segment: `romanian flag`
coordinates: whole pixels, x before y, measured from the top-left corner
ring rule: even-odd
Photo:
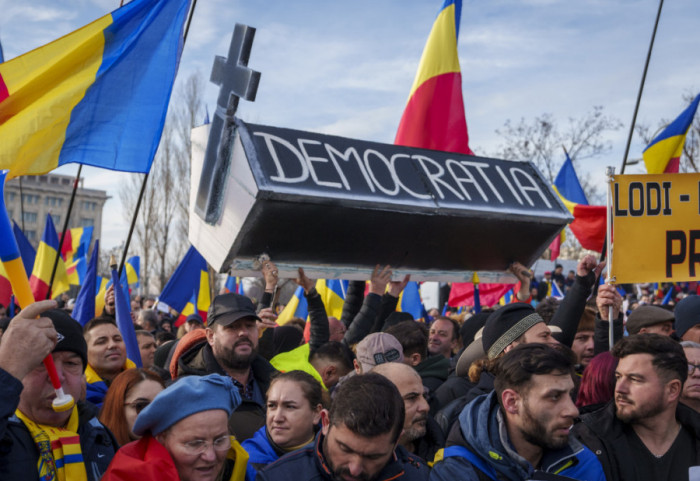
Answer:
[[[31,273],[32,272],[36,255],[36,251],[17,224],[13,221],[13,230],[16,241],[27,273]]]
[[[82,285],[85,279],[87,271],[87,260],[85,256],[76,259],[66,265],[66,272],[69,284],[78,286]]]
[[[121,286],[118,280],[117,270],[113,269],[111,273],[112,282],[115,287],[115,313],[116,323],[125,344],[128,359],[132,361],[138,368],[142,367],[142,363],[141,356],[133,322],[131,318],[131,309],[128,294]]]
[[[199,292],[194,291],[189,301],[181,312],[176,321],[175,325],[178,327],[183,324],[188,316],[194,313],[200,314],[199,315],[206,324],[208,308],[211,303],[208,274],[205,270],[200,281]]]
[[[139,287],[140,265],[140,256],[133,256],[126,261],[124,265],[124,269],[121,276],[121,283],[124,285]]]
[[[105,296],[109,283],[109,279],[101,276],[96,276],[95,291],[96,289],[95,300],[95,317],[100,316],[104,310],[105,304]]]
[[[409,281],[405,288],[399,296],[397,311],[410,313],[414,319],[426,318],[426,312],[421,299],[419,286],[417,282],[413,281]]]
[[[305,296],[303,287],[299,286],[285,307],[279,315],[276,321],[279,326],[284,325],[294,318],[308,319],[308,304]]]
[[[72,228],[67,231],[66,232],[62,247],[62,256],[67,265],[68,264],[72,263],[74,259],[82,257],[87,258],[89,247],[92,237],[93,231],[93,227]]]
[[[182,313],[188,303],[192,303],[193,293],[197,293],[197,311],[204,314],[202,318],[206,321],[206,314],[210,304],[209,279],[206,261],[192,245],[185,255],[159,296],[158,302],[163,303],[175,310]],[[183,323],[178,319],[176,323],[176,327]]]
[[[77,163],[115,170],[148,173],[161,136],[169,100],[183,45],[183,28],[191,0],[134,0],[123,7],[53,42],[0,65],[0,162],[0,168],[10,170],[9,178],[27,174],[40,175],[68,163]]]
[[[555,180],[553,187],[566,207],[574,217],[574,221],[569,226],[583,248],[601,252],[604,245],[606,233],[606,217],[607,211],[606,206],[593,206],[589,205],[579,181],[568,153],[564,162]]]
[[[687,108],[652,141],[643,152],[643,158],[648,174],[675,173],[679,172],[680,158],[682,154],[686,136],[694,117],[700,101],[700,95],[698,95]]]
[[[6,307],[10,304],[12,293],[12,287],[8,275],[5,270],[3,262],[0,262],[0,304]]]
[[[30,279],[30,285],[35,299],[40,300],[47,299],[47,296],[53,268],[58,251],[59,240],[53,222],[51,215],[47,215],[44,232],[38,248],[33,270]],[[64,262],[59,256],[54,278],[51,296],[53,298],[66,291],[70,288]]]
[[[228,275],[224,287],[226,293],[237,293],[244,296],[244,291],[242,282],[242,278]]]
[[[513,289],[514,284],[488,283],[478,283],[480,307],[482,306],[491,307],[498,304],[500,299]],[[464,306],[475,306],[475,284],[470,282],[468,283],[453,283],[451,289],[448,301],[449,306],[453,307]]]
[[[99,258],[99,240],[96,240],[94,245],[92,254],[89,262],[87,266],[86,272],[82,286],[77,296],[71,316],[83,326],[96,316],[96,300],[94,296],[97,284],[97,270]],[[104,295],[103,297],[103,305],[104,303]]]
[[[316,283],[316,289],[324,304],[328,317],[333,317],[340,319],[342,315],[342,311],[347,290],[348,285],[348,281],[338,280],[331,280],[319,279]]]
[[[435,20],[423,52],[420,62],[398,130],[394,143],[400,145],[474,155],[468,144],[468,135],[462,93],[462,82],[457,47],[462,0],[445,0]]]

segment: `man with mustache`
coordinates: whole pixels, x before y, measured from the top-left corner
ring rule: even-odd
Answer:
[[[371,371],[387,378],[396,386],[404,402],[405,412],[405,419],[402,433],[399,439],[399,444],[425,461],[432,461],[436,452],[444,446],[445,438],[438,424],[429,414],[429,405],[426,399],[423,385],[419,374],[411,367],[401,362],[389,362],[376,365]]]
[[[399,443],[399,437],[403,429],[405,416],[404,403],[396,387],[383,376],[371,372],[350,377],[338,387],[330,409],[321,411],[322,428],[313,445],[302,448],[288,454],[258,472],[257,481],[297,481],[301,480],[336,481],[427,481],[429,469],[423,461],[406,451]]]
[[[572,431],[574,435],[596,453],[603,466],[608,481],[625,480],[682,480],[697,479],[696,475],[690,478],[690,470],[698,471],[700,463],[700,415],[679,402],[689,370],[689,365],[682,347],[670,337],[657,334],[640,334],[623,338],[613,348],[612,353],[619,361],[616,371],[615,399],[599,410],[583,415]]]
[[[579,442],[569,436],[569,430],[579,412],[570,397],[574,387],[574,355],[569,349],[538,343],[520,344],[508,352],[495,365],[495,391],[476,398],[464,408],[448,436],[446,448],[437,453],[430,480],[455,480],[474,481],[487,479],[511,481],[537,479],[576,479],[590,481],[605,481],[603,469],[593,453]]]
[[[269,387],[271,375],[277,371],[257,352],[258,342],[258,321],[262,322],[250,298],[234,293],[229,293],[216,296],[210,306],[207,317],[207,328],[203,330],[195,330],[183,337],[174,349],[170,367],[171,374],[174,378],[189,375],[204,375],[215,373],[231,377],[241,396],[242,402],[229,418],[229,428],[239,441],[249,439],[265,422],[265,394]]]

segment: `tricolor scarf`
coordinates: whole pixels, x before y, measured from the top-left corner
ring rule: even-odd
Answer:
[[[87,476],[81,450],[79,435],[77,434],[78,426],[78,411],[75,405],[66,426],[62,428],[37,424],[26,417],[18,408],[15,412],[16,416],[25,424],[38,448],[39,456],[37,467],[40,481],[87,481]]]
[[[89,363],[85,371],[87,386],[86,400],[101,408],[108,389],[108,385],[97,373]],[[130,369],[136,367],[135,363],[127,358],[124,369]]]

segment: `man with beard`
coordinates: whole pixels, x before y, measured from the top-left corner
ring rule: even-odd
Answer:
[[[243,441],[253,436],[256,431],[265,424],[265,394],[268,390],[271,376],[276,371],[267,360],[257,354],[258,340],[258,330],[257,321],[261,321],[250,298],[234,293],[217,295],[212,302],[208,312],[206,329],[193,331],[184,336],[174,348],[170,369],[173,378],[191,375],[204,375],[215,373],[231,377],[241,396],[243,402],[232,414],[229,420],[229,428],[239,441]]]
[[[404,403],[396,387],[383,376],[373,373],[352,376],[338,387],[330,409],[321,411],[322,428],[312,446],[300,449],[284,456],[258,473],[257,481],[284,481],[313,480],[336,481],[372,481],[377,480],[410,481],[428,480],[429,468],[420,459],[409,453],[398,443],[405,417]]]
[[[399,444],[425,461],[432,461],[437,451],[444,446],[445,440],[444,435],[439,425],[429,414],[429,405],[425,397],[424,388],[419,374],[411,367],[400,362],[389,362],[376,365],[371,371],[387,378],[396,386],[404,402],[405,416],[403,431],[399,439]]]
[[[570,350],[539,343],[530,343],[517,346],[504,355],[495,366],[495,390],[489,394],[479,396],[466,406],[448,436],[447,447],[436,455],[430,480],[458,480],[473,481],[485,479],[502,480],[549,479],[576,479],[590,481],[605,481],[603,469],[593,453],[576,440],[569,437],[569,430],[579,412],[570,397],[574,387],[574,357]]]
[[[603,466],[608,481],[625,480],[682,480],[697,479],[697,475],[690,477],[689,470],[697,471],[700,464],[700,414],[678,402],[689,371],[689,365],[682,347],[670,337],[656,334],[639,334],[624,338],[613,347],[612,353],[618,360],[614,400],[601,409],[582,416],[572,431],[574,435],[596,453]]]

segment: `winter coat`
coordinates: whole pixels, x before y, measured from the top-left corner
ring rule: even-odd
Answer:
[[[313,445],[288,454],[259,471],[256,480],[261,481],[301,481],[335,481],[322,450],[323,440],[323,434],[319,432]],[[388,463],[375,478],[376,481],[427,481],[429,473],[429,467],[418,458],[407,451],[401,446],[397,446],[396,450]]]
[[[603,467],[608,481],[631,480],[643,480],[648,479],[635,462],[636,450],[629,445],[630,437],[634,435],[630,427],[617,418],[614,399],[598,410],[582,415],[572,429],[572,435],[579,440],[595,453]],[[694,449],[695,453],[694,459],[688,461],[688,467],[700,465],[700,415],[690,408],[679,403],[676,412],[676,419],[694,435],[695,441]]]
[[[257,431],[253,437],[247,440],[242,443],[243,448],[249,453],[249,460],[246,475],[246,481],[254,481],[257,475],[257,471],[272,463],[287,453],[274,443],[269,437],[265,425]],[[306,446],[301,447],[313,446],[316,438]]]
[[[575,479],[590,481],[605,481],[602,467],[593,453],[577,440],[570,438],[568,445],[561,449],[544,451],[541,462],[541,468],[537,470],[514,450],[508,438],[505,422],[494,392],[477,398],[466,406],[448,437],[447,448],[436,456],[430,479],[448,481],[490,479],[517,481],[532,479],[537,471],[564,476]]]
[[[39,457],[39,451],[26,426],[15,414],[23,387],[21,382],[0,368],[0,478],[4,481],[25,481],[39,479],[37,465]],[[98,409],[90,403],[77,402],[79,423],[78,433],[88,481],[98,481],[107,468],[119,446],[111,432],[97,420]]]

